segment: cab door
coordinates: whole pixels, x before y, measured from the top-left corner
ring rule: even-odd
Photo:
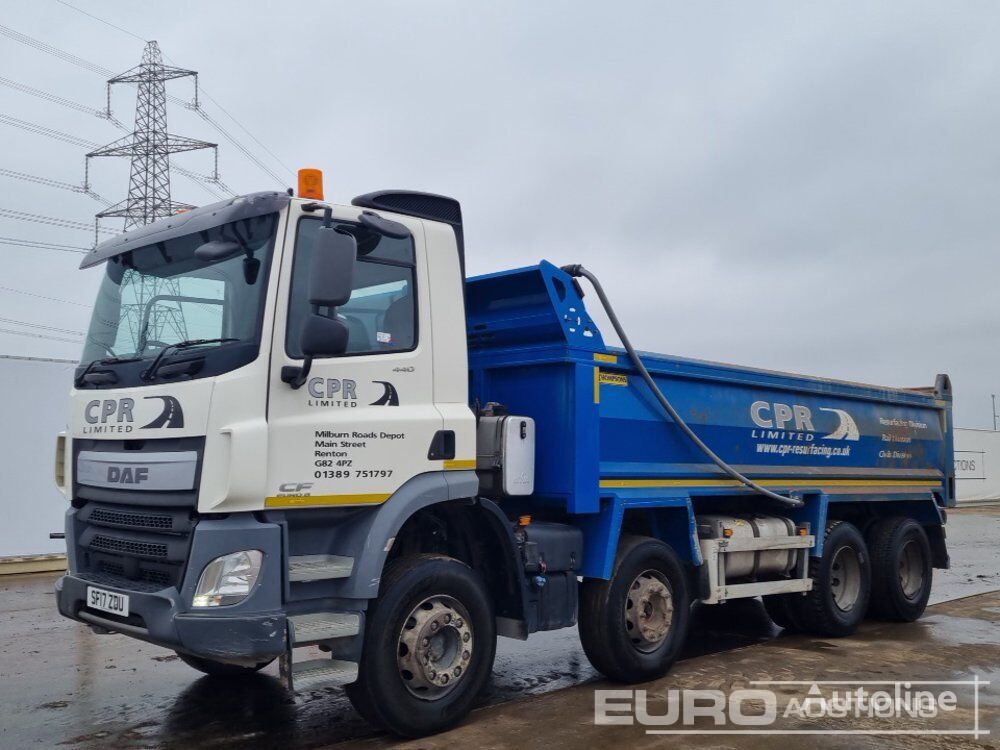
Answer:
[[[432,442],[442,427],[442,418],[434,404],[428,274],[422,221],[406,217],[392,216],[410,229],[412,237],[399,240],[378,235],[356,223],[361,209],[335,206],[332,220],[355,235],[358,243],[352,298],[335,313],[350,331],[346,353],[335,357],[315,359],[305,384],[297,390],[281,380],[282,367],[304,364],[297,338],[302,324],[309,312],[308,279],[313,241],[322,220],[322,210],[304,211],[301,203],[292,202],[281,266],[270,370],[268,416],[269,434],[267,507],[354,506],[383,503],[412,476],[441,468],[441,457],[429,458]]]

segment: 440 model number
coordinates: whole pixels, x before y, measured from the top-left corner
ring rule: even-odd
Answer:
[[[314,478],[319,479],[342,479],[351,478],[352,474],[356,478],[364,479],[383,478],[388,478],[392,476],[393,470],[382,469],[378,470],[356,470],[352,471],[347,469],[328,469],[314,471]]]

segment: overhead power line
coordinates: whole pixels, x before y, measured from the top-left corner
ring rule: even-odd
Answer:
[[[103,111],[97,108],[88,106],[74,101],[12,80],[4,77],[0,77],[0,84],[21,92],[85,113],[99,116],[103,116]]]
[[[290,175],[295,177],[296,173],[282,160],[262,142],[257,138],[234,116],[227,110],[202,87],[200,93],[211,102],[231,120],[250,138],[268,154]]]
[[[71,53],[66,52],[34,38],[3,25],[0,25],[0,34],[7,37],[81,68],[105,77],[113,75],[112,71]]]
[[[15,247],[24,247],[73,253],[84,254],[90,252],[90,248],[78,246],[44,242],[40,241],[8,237],[0,237],[0,245],[5,245]]]
[[[4,291],[9,293],[13,293],[38,299],[72,305],[87,308],[92,308],[92,305],[90,304],[48,296],[0,285],[0,291]]]
[[[279,176],[245,147],[231,134],[209,115],[204,110],[200,105],[187,105],[203,119],[207,122],[249,160],[273,179],[280,185],[284,185],[285,179]]]
[[[0,168],[0,176],[5,176],[50,187],[62,189],[86,195],[103,204],[110,206],[111,202],[82,185],[76,185],[69,183],[3,168]]]
[[[222,194],[224,193],[231,197],[237,195],[234,191],[218,178],[207,175],[203,175],[180,166],[172,161],[170,170],[184,176],[197,183],[208,193],[219,200],[224,200],[226,196]],[[214,190],[216,186],[219,190]]]
[[[71,338],[44,334],[35,332],[21,331],[4,328],[0,328],[0,333],[4,333],[13,335],[57,341],[80,345],[81,341],[77,338]]]
[[[34,134],[41,135],[73,145],[82,148],[92,148],[98,145],[95,143],[71,134],[60,131],[41,125],[0,113],[0,123],[9,125],[26,131]]]
[[[0,322],[18,325],[30,328],[42,330],[62,334],[80,336],[84,336],[85,332],[42,324],[3,317],[0,317]]]
[[[0,124],[7,124],[33,134],[40,135],[78,146],[94,148],[99,145],[95,142],[86,140],[73,135],[52,129],[42,125],[0,113]],[[176,165],[172,165],[171,169],[201,184],[206,183],[218,186],[222,191],[231,197],[237,195],[230,187],[216,177],[199,174]],[[79,187],[75,186],[68,188],[90,196],[109,206],[113,204],[90,189],[88,184]],[[23,179],[29,179],[40,184],[48,184],[45,178],[34,178],[26,175]],[[225,196],[209,189],[208,193],[221,201]],[[15,178],[15,174],[6,174],[11,170],[0,170],[0,173]],[[62,187],[68,183],[49,185],[53,187]]]
[[[87,231],[95,231],[99,233],[110,234],[119,234],[114,230],[102,227],[95,227],[89,223],[58,217],[53,217],[24,212],[5,208],[0,208],[0,216],[25,221]]]
[[[126,126],[114,117],[105,109],[97,108],[71,100],[53,93],[42,90],[4,77],[0,77],[0,84],[17,91],[78,111],[95,116],[103,120],[107,120],[120,129],[127,130]]]
[[[101,23],[143,42],[147,42],[148,40],[121,27],[67,2],[64,0],[56,0],[61,4],[91,18]]]

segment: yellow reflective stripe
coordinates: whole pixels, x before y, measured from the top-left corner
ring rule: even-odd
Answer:
[[[599,367],[594,367],[594,404],[600,404],[600,371]]]
[[[618,356],[604,353],[594,353],[593,357],[595,361],[617,364],[618,360]]]
[[[476,459],[449,459],[444,461],[444,470],[452,470],[475,469],[477,465]]]
[[[902,479],[898,480],[876,479],[754,479],[755,483],[765,486],[780,487],[820,487],[831,486],[862,487],[939,487],[942,482],[934,480],[916,480]],[[695,479],[601,479],[600,488],[647,488],[670,487],[739,487],[743,484],[736,480],[710,479]]]
[[[269,508],[286,507],[307,507],[337,505],[377,504],[385,502],[391,497],[391,493],[376,493],[374,494],[350,494],[306,496],[287,496],[267,497],[265,501],[265,507]]]

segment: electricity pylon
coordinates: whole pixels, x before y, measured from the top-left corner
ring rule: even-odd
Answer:
[[[172,134],[167,131],[166,80],[193,76],[195,89],[194,103],[197,108],[197,71],[163,65],[161,52],[156,41],[148,41],[145,47],[141,64],[107,81],[107,114],[110,118],[110,94],[112,84],[138,83],[135,118],[133,132],[86,155],[85,186],[89,187],[89,159],[99,157],[129,157],[131,161],[129,191],[126,199],[96,214],[96,219],[123,217],[125,231],[193,207],[171,200],[169,154],[210,148],[215,150],[217,176],[217,144]],[[162,341],[164,331],[171,328],[175,342],[188,338],[179,300],[180,291],[176,280],[164,280],[130,285],[136,298],[122,303],[121,318],[128,325],[134,341],[140,347],[148,341]]]

